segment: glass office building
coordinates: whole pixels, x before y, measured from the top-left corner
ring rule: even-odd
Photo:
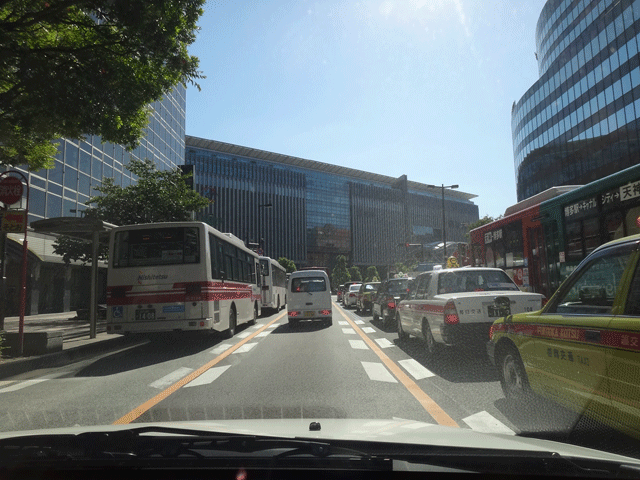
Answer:
[[[517,187],[517,196],[519,201],[557,185],[585,184],[636,164],[639,156],[640,80],[640,65],[638,52],[640,37],[640,0],[548,0],[537,23],[536,40],[540,78],[512,108],[512,127]]]
[[[221,231],[232,233],[246,242],[261,244],[266,255],[274,258],[287,257],[300,266],[318,266],[332,268],[337,255],[345,255],[351,263],[358,265],[390,265],[403,260],[406,250],[405,243],[425,244],[439,241],[442,236],[442,206],[441,189],[410,181],[406,177],[394,178],[314,161],[195,137],[187,136],[185,143],[186,154],[185,163],[194,167],[194,188],[214,202],[199,217]],[[447,240],[465,241],[466,225],[478,219],[478,207],[470,201],[475,195],[455,190],[445,190],[446,230]]]
[[[27,177],[30,185],[29,222],[46,218],[81,216],[87,200],[98,193],[93,188],[101,183],[104,177],[113,177],[118,185],[126,186],[136,181],[125,168],[131,157],[153,160],[159,169],[174,168],[184,163],[185,114],[186,110],[186,86],[177,86],[161,100],[151,104],[151,115],[145,135],[136,149],[129,152],[122,146],[102,142],[99,136],[87,136],[84,140],[61,139],[52,169],[31,172],[23,168],[15,168]],[[27,314],[70,311],[86,308],[89,295],[89,268],[78,265],[65,266],[60,256],[55,255],[52,250],[53,237],[30,232],[28,237],[29,259]],[[20,245],[22,235],[9,234],[7,245],[6,287],[7,315],[17,315],[22,249]]]

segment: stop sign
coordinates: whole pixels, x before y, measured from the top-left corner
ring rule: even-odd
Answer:
[[[23,191],[23,185],[20,179],[14,177],[8,176],[0,180],[0,201],[6,205],[11,205],[17,202],[21,199]]]

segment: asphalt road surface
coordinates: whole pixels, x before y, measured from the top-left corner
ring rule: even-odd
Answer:
[[[303,418],[311,420],[333,418],[407,419],[490,433],[539,436],[612,450],[611,445],[634,443],[616,437],[615,432],[597,430],[597,435],[585,435],[583,431],[594,432],[590,424],[542,400],[524,408],[514,408],[504,398],[497,373],[484,352],[465,349],[445,349],[432,359],[426,357],[423,344],[416,339],[400,342],[394,326],[373,321],[371,316],[344,309],[334,302],[333,325],[316,322],[303,322],[293,328],[287,324],[286,310],[261,318],[255,326],[241,326],[231,340],[220,335],[154,338],[145,343],[114,351],[59,368],[34,371],[0,381],[0,432],[82,425],[122,424],[155,421],[279,418]],[[634,446],[631,451],[617,451],[628,454],[637,452]]]

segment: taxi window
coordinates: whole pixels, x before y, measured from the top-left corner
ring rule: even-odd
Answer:
[[[588,315],[611,315],[612,309],[619,284],[632,252],[632,245],[625,248],[618,248],[610,252],[598,256],[588,263],[583,265],[567,280],[567,284],[562,286],[560,294],[547,311],[549,313]]]
[[[427,274],[422,276],[420,278],[416,293],[416,299],[427,299],[428,288],[432,276]]]
[[[625,315],[630,316],[640,316],[640,270],[639,266],[636,266],[634,277],[629,290],[627,303],[625,307]]]

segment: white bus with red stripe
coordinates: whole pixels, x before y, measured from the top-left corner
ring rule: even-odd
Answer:
[[[269,257],[260,256],[260,260],[262,280],[262,307],[278,311],[286,305],[287,276],[286,269],[276,260]]]
[[[258,255],[246,247],[242,241],[231,234],[222,233],[204,223],[196,222],[171,222],[117,227],[111,231],[107,287],[107,332],[113,334],[200,331],[221,331],[230,337],[234,335],[237,325],[247,322],[254,323],[261,313],[260,268]]]

